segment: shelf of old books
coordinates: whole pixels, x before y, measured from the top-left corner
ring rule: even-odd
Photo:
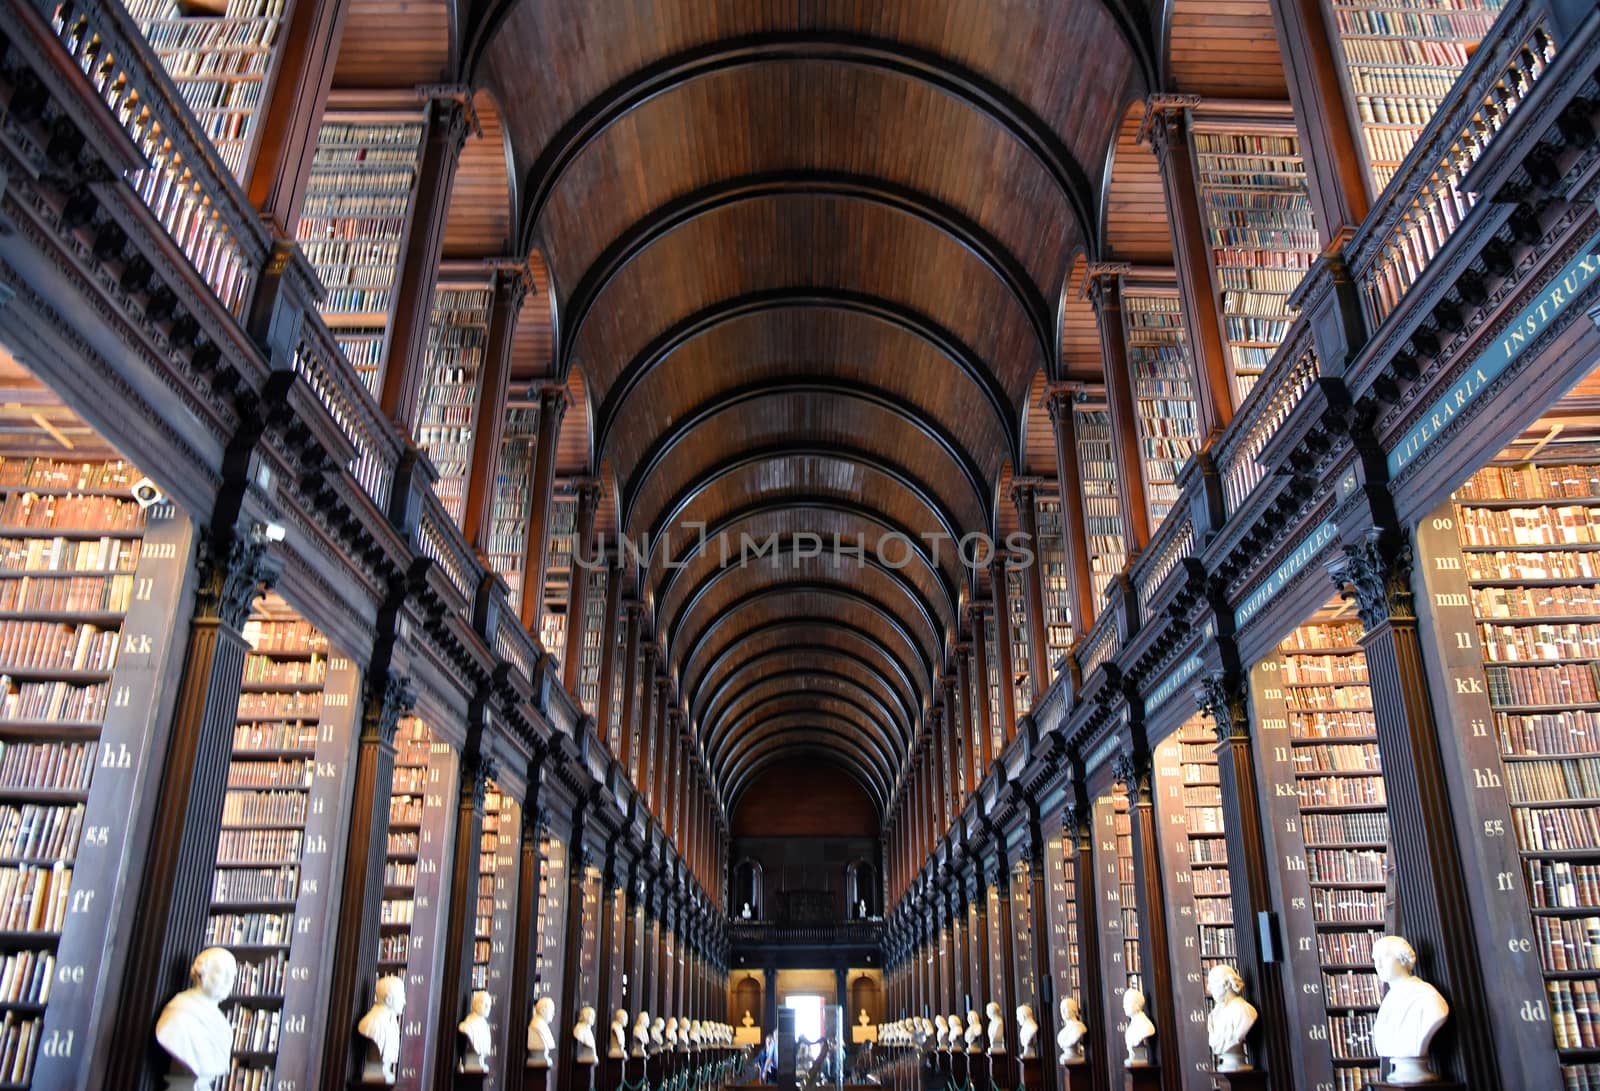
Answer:
[[[1136,868],[1133,850],[1130,804],[1125,785],[1117,783],[1107,792],[1095,798],[1092,805],[1093,829],[1094,891],[1100,913],[1102,974],[1107,987],[1102,989],[1103,1025],[1116,1029],[1112,1042],[1120,1042],[1127,1023],[1122,997],[1129,989],[1143,990],[1140,919],[1136,899]],[[1123,1050],[1109,1049],[1114,1074],[1122,1071]]]
[[[409,220],[423,132],[421,109],[395,113],[328,111],[323,117],[295,236],[328,292],[320,310],[345,355],[370,391],[376,393],[381,382],[402,242]]]
[[[1197,411],[1190,358],[1185,336],[1181,303],[1175,282],[1128,280],[1123,285],[1123,312],[1128,362],[1132,377],[1148,513],[1152,534],[1178,499],[1177,476],[1193,453],[1197,434]]]
[[[514,609],[519,609],[522,590],[522,573],[525,560],[527,531],[532,501],[531,478],[538,431],[538,411],[536,407],[516,406],[507,409],[502,432],[501,450],[496,473],[490,540],[487,554],[490,565],[507,584],[509,605]]]
[[[580,567],[581,576],[587,581],[585,601],[585,620],[578,677],[578,696],[581,708],[592,716],[597,711],[605,629],[604,620],[607,591],[608,570],[605,566],[597,565],[587,568]]]
[[[175,0],[122,0],[228,170],[243,183],[258,117],[273,71],[274,52],[282,28],[285,0],[230,0],[218,10],[210,4],[182,3]]]
[[[568,883],[566,847],[560,839],[545,831],[539,836],[539,868],[534,975],[531,992],[534,997],[547,996],[558,1002],[565,964],[566,895]]]
[[[1464,687],[1487,697],[1487,708],[1468,710],[1469,746],[1490,735],[1499,754],[1473,755],[1472,795],[1505,800],[1526,902],[1515,917],[1532,919],[1528,931],[1537,955],[1565,1087],[1600,1088],[1600,856],[1600,510],[1600,434],[1587,418],[1566,417],[1537,424],[1457,489],[1449,506],[1425,522],[1423,543],[1441,575],[1430,574],[1430,604],[1469,601],[1476,639],[1453,637],[1453,644],[1477,646],[1483,684]]]
[[[541,631],[541,644],[559,663],[564,661],[569,623],[567,613],[574,570],[572,552],[576,526],[577,494],[569,484],[558,483],[550,504],[544,607]]]
[[[171,644],[177,599],[189,557],[189,522],[130,464],[9,356],[0,352],[0,380],[7,395],[0,409],[0,1088],[86,1086],[91,1039],[105,1020],[104,997],[111,991],[114,920],[137,858],[131,840],[140,784],[154,759],[149,741],[161,706],[160,678]]]
[[[1110,416],[1104,404],[1073,404],[1074,431],[1078,448],[1092,587],[1097,611],[1105,607],[1107,586],[1126,566],[1126,544]]]
[[[618,614],[614,628],[614,664],[611,681],[612,690],[607,727],[605,733],[610,751],[614,754],[619,754],[621,745],[621,713],[623,702],[623,691],[626,674],[627,644],[627,605],[619,602]]]
[[[1071,996],[1082,1003],[1078,925],[1078,903],[1080,896],[1077,879],[1077,861],[1076,832],[1053,823],[1046,838],[1043,858],[1047,885],[1046,914],[1051,972],[1054,979],[1053,995],[1058,998]],[[1045,1012],[1053,1023],[1056,1019],[1056,1013]]]
[[[1308,193],[1306,172],[1293,119],[1286,104],[1276,116],[1264,116],[1258,106],[1242,117],[1206,116],[1197,112],[1193,119],[1193,144],[1196,179],[1209,238],[1214,281],[1220,294],[1224,339],[1230,359],[1235,403],[1242,402],[1285,338],[1292,320],[1288,298],[1320,253],[1320,246]]]
[[[1035,978],[1034,945],[1037,941],[1033,916],[1031,876],[1026,859],[1020,859],[1012,865],[1010,890],[1011,918],[1010,925],[1013,937],[1011,974],[1013,974],[1015,1005],[1029,1004],[1037,1014],[1040,1009],[1040,990]]]
[[[1325,15],[1339,46],[1338,57],[1348,100],[1353,108],[1373,194],[1382,192],[1464,69],[1473,50],[1489,30],[1503,5],[1501,0],[1324,0]]]
[[[1234,922],[1215,738],[1208,718],[1195,714],[1165,738],[1155,748],[1153,785],[1159,828],[1160,853],[1166,881],[1166,919],[1170,945],[1181,1055],[1185,1072],[1201,1072],[1213,1067],[1205,1026],[1207,1010],[1206,975],[1218,964],[1235,965]]]
[[[1071,578],[1069,574],[1060,499],[1056,497],[1041,497],[1036,502],[1036,516],[1038,536],[1036,561],[1041,567],[1046,632],[1051,681],[1055,678],[1058,662],[1071,648],[1073,636],[1073,620],[1071,610]]]
[[[391,792],[383,900],[380,912],[378,974],[403,977],[408,1003],[402,1026],[401,1054],[397,1069],[397,1087],[420,1089],[434,1045],[434,1036],[423,1030],[432,1025],[430,1008],[436,1007],[438,990],[428,987],[436,981],[442,952],[439,940],[447,909],[443,902],[450,861],[456,798],[456,751],[447,743],[437,740],[422,717],[405,715],[397,728],[394,781]]]
[[[488,991],[498,999],[503,999],[509,990],[512,957],[516,945],[513,941],[521,812],[520,805],[491,780],[486,792],[478,861],[479,877],[475,903],[471,989]],[[494,1054],[506,1056],[506,1037],[510,1023],[503,1008],[491,1008],[489,1019],[494,1035]],[[503,1066],[491,1065],[489,1075],[482,1080],[485,1091],[502,1087]]]
[[[1029,628],[1024,590],[1023,569],[1020,565],[1007,564],[1003,567],[1005,583],[1005,606],[1010,612],[1011,651],[1015,715],[1020,718],[1031,709],[1032,692],[1029,680],[1030,654],[1028,639]]]
[[[230,949],[238,960],[238,976],[226,1009],[235,1037],[228,1091],[256,1091],[273,1087],[280,1078],[308,1085],[327,1004],[318,971],[332,947],[330,898],[337,886],[343,847],[343,807],[353,755],[358,670],[351,661],[330,648],[328,640],[275,594],[260,598],[242,632],[248,649],[232,744],[204,942]]]
[[[573,953],[579,958],[577,1003],[581,1004],[598,1005],[599,962],[601,955],[599,948],[602,896],[602,882],[600,869],[592,864],[584,866],[579,887],[581,901],[580,934],[579,950]],[[668,960],[675,958],[675,947],[668,945]]]
[[[986,609],[982,614],[982,630],[981,637],[986,643],[986,678],[981,682],[988,687],[989,695],[990,723],[986,726],[990,736],[992,755],[1000,756],[1005,746],[1003,712],[1001,697],[1001,671],[996,618],[992,609]]]
[[[1252,668],[1251,694],[1260,728],[1257,756],[1266,788],[1263,801],[1277,848],[1274,861],[1285,906],[1282,922],[1290,949],[1296,1022],[1307,1034],[1300,1053],[1309,1081],[1332,1084],[1339,1091],[1356,1091],[1379,1076],[1369,1033],[1380,995],[1372,960],[1372,943],[1391,924],[1392,894],[1388,871],[1388,818],[1365,655],[1359,643],[1363,628],[1347,602],[1336,599],[1283,639],[1276,652]]]
[[[491,292],[483,283],[442,282],[435,288],[427,340],[424,384],[418,409],[415,440],[430,457],[438,473],[433,489],[452,519],[459,525],[463,516],[474,435],[474,420],[481,383]]]

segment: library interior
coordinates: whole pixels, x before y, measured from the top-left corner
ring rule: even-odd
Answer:
[[[0,1091],[726,1091],[744,1087],[988,1091],[1600,1091],[1600,4],[1565,0],[0,0]]]

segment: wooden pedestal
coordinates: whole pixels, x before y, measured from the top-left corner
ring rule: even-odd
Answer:
[[[1266,1073],[1258,1069],[1245,1072],[1213,1073],[1214,1084],[1223,1091],[1266,1091],[1268,1084]]]
[[[522,1084],[523,1091],[547,1091],[550,1069],[547,1065],[542,1067],[529,1067],[524,1070]]]
[[[597,1076],[598,1086],[598,1091],[618,1091],[622,1083],[624,1058],[607,1056],[598,1067],[600,1071]]]
[[[1034,1057],[1020,1060],[1020,1078],[1018,1085],[1022,1091],[1043,1091],[1045,1078],[1042,1058]]]
[[[1142,1066],[1124,1068],[1125,1078],[1124,1084],[1126,1091],[1161,1091],[1160,1068],[1151,1064]]]
[[[993,1070],[991,1058],[987,1054],[977,1053],[967,1053],[966,1060],[968,1086],[974,1091],[991,1091]]]
[[[1092,1077],[1092,1069],[1087,1060],[1081,1060],[1062,1067],[1063,1079],[1063,1091],[1093,1091],[1094,1085]]]

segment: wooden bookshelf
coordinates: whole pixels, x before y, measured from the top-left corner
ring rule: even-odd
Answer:
[[[1229,354],[1236,403],[1242,402],[1285,338],[1292,320],[1288,298],[1321,250],[1308,194],[1306,172],[1293,119],[1285,106],[1282,116],[1208,117],[1198,114],[1192,119],[1196,180],[1211,247],[1210,260],[1220,299],[1224,340]]]
[[[527,530],[531,514],[532,492],[530,485],[538,431],[538,412],[536,407],[508,408],[503,427],[501,449],[496,476],[488,559],[490,564],[506,583],[509,591],[508,600],[513,610],[520,607]]]
[[[342,852],[343,806],[352,759],[359,672],[350,660],[330,649],[327,639],[276,595],[260,599],[242,633],[249,646],[227,778],[205,943],[231,948],[240,966],[233,993],[225,1007],[236,1037],[228,1088],[273,1087],[278,1080],[308,1081],[318,1052],[327,999],[314,975],[331,950],[330,926]]]
[[[612,692],[608,724],[605,730],[605,737],[612,754],[620,753],[622,708],[627,654],[627,605],[619,600],[614,637],[614,667],[611,680]]]
[[[1528,914],[1565,1088],[1600,1087],[1600,835],[1600,554],[1579,548],[1600,539],[1600,444],[1580,425],[1564,427],[1514,445],[1458,488],[1441,524],[1453,513],[1459,554],[1443,566],[1457,565],[1475,624],[1487,698],[1500,760],[1498,772],[1482,773],[1473,784],[1504,791],[1527,897]]]
[[[381,382],[402,241],[411,210],[423,130],[421,111],[393,114],[327,112],[320,128],[296,236],[328,292],[320,310],[350,362],[370,391],[376,393]]]
[[[1262,797],[1277,850],[1273,862],[1285,907],[1283,919],[1298,1024],[1306,1033],[1298,1051],[1308,1080],[1331,1084],[1339,1091],[1355,1091],[1378,1078],[1378,1065],[1369,1032],[1378,1002],[1378,984],[1371,957],[1372,942],[1391,927],[1393,894],[1388,872],[1388,815],[1364,654],[1358,642],[1363,630],[1344,602],[1336,600],[1288,635],[1276,652],[1252,669],[1251,691],[1263,743],[1256,752],[1268,790]]]
[[[532,997],[548,996],[559,1003],[565,963],[565,945],[567,872],[567,854],[564,842],[546,831],[540,838],[538,913],[534,980],[530,988]]]
[[[1054,984],[1053,994],[1057,999],[1068,996],[1078,999],[1081,1007],[1089,1002],[1082,994],[1078,940],[1078,902],[1087,892],[1079,891],[1075,831],[1053,827],[1045,841],[1044,862],[1049,892],[1046,907],[1050,963]],[[1058,1012],[1046,1012],[1050,1022],[1040,1019],[1041,1026],[1058,1025]]]
[[[599,947],[602,894],[601,872],[597,866],[589,865],[584,869],[580,886],[581,910],[580,950],[573,953],[579,958],[577,1003],[595,1006],[598,1014],[598,968],[601,955]],[[672,965],[676,955],[675,942],[670,942],[668,949],[668,964]],[[597,1042],[600,1029],[597,1022]]]
[[[1167,900],[1164,910],[1171,943],[1176,1008],[1180,1019],[1179,1044],[1185,1071],[1199,1071],[1213,1066],[1204,1020],[1209,1008],[1205,977],[1216,964],[1235,965],[1236,954],[1232,900],[1215,740],[1208,718],[1196,714],[1156,746],[1154,786],[1161,837],[1160,851],[1166,880]]]
[[[1044,924],[1033,920],[1031,878],[1026,860],[1022,859],[1013,863],[1010,890],[1011,920],[1002,924],[1011,928],[1014,936],[1012,973],[1015,986],[1015,1005],[1027,1004],[1033,1007],[1036,1017],[1040,1011],[1040,985],[1036,980],[1035,943],[1040,942],[1036,930],[1036,924]],[[998,994],[993,998],[998,1000],[1002,994]]]
[[[990,721],[986,728],[990,731],[991,753],[997,756],[1003,752],[1005,745],[1003,714],[1001,695],[1001,672],[996,619],[991,609],[983,613],[983,628],[982,639],[986,641],[987,647],[986,665],[987,676],[982,683],[988,687],[989,697]]]
[[[1132,845],[1131,815],[1126,787],[1119,783],[1093,801],[1094,893],[1100,910],[1102,971],[1106,987],[1102,991],[1102,1025],[1113,1029],[1109,1053],[1113,1075],[1123,1072],[1124,1050],[1117,1048],[1128,1023],[1123,1010],[1123,995],[1130,989],[1143,989],[1140,922],[1136,898],[1136,873]]]
[[[433,490],[458,526],[463,516],[474,437],[474,426],[487,334],[491,290],[482,284],[442,283],[435,290],[427,340],[424,385],[420,401],[415,438],[420,448],[428,454],[439,474]]]
[[[226,166],[243,183],[261,107],[273,70],[274,55],[283,23],[285,0],[228,0],[223,14],[195,14],[191,7],[168,0],[123,0],[124,4]]]
[[[1012,665],[1015,714],[1019,719],[1031,709],[1032,691],[1029,683],[1030,655],[1028,636],[1030,629],[1028,621],[1022,569],[1006,566],[1004,570],[1005,586],[1005,604],[1010,613],[1010,631],[1012,643]]]
[[[1100,405],[1074,405],[1074,429],[1078,448],[1084,509],[1089,548],[1089,562],[1097,611],[1105,609],[1107,586],[1126,566],[1126,542],[1110,416],[1106,406]]]
[[[578,678],[579,700],[584,711],[594,715],[598,706],[598,701],[604,637],[604,619],[607,590],[608,570],[604,565],[580,570],[581,577],[587,580],[584,632]]]
[[[1046,634],[1051,680],[1056,676],[1056,664],[1072,647],[1074,628],[1071,603],[1071,578],[1068,567],[1060,498],[1038,498],[1035,506],[1038,534],[1036,563],[1041,567]]]
[[[1501,0],[1323,0],[1325,19],[1339,47],[1337,54],[1347,99],[1353,106],[1373,195],[1381,194],[1459,77],[1476,45],[1490,29],[1502,6]]]
[[[513,940],[521,814],[520,804],[492,782],[487,790],[479,851],[479,877],[474,917],[472,989],[489,991],[497,1000],[502,1000],[509,990],[513,956],[516,945]],[[491,1007],[489,1019],[493,1032],[493,1055],[503,1060],[507,1052],[507,1037],[512,1020],[502,1006]],[[491,1063],[482,1083],[484,1091],[497,1091],[506,1086],[504,1064]]]
[[[165,500],[142,509],[132,494],[141,470],[112,454],[95,458],[96,442],[82,444],[91,457],[0,456],[0,596],[7,602],[0,625],[0,925],[7,938],[0,956],[0,1082],[8,1086],[83,1086],[100,998],[109,984],[106,962],[117,922],[116,894],[131,858],[129,814],[135,809],[135,787],[153,756],[148,745],[158,705],[157,675],[170,644],[173,610],[187,560],[188,522]],[[40,449],[20,435],[6,435],[9,446]]]
[[[544,609],[541,627],[541,645],[559,662],[564,662],[569,621],[567,613],[571,598],[571,581],[575,575],[572,555],[578,502],[576,491],[570,484],[560,483],[550,502]]]
[[[1174,282],[1133,282],[1124,281],[1122,313],[1138,423],[1147,508],[1152,532],[1157,528],[1178,498],[1177,477],[1195,449],[1198,425],[1193,373],[1184,330],[1181,302]]]

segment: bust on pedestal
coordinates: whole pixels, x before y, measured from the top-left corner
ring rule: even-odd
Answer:
[[[935,1029],[935,1038],[936,1048],[943,1049],[948,1048],[949,1038],[946,1016],[937,1014],[933,1018]]]
[[[469,1013],[458,1025],[458,1031],[464,1040],[463,1053],[457,1067],[458,1073],[470,1075],[483,1075],[488,1073],[488,1059],[492,1050],[492,1028],[488,1021],[488,1015],[492,1006],[492,995],[486,991],[479,990],[472,993],[469,1003]]]
[[[595,1036],[596,1013],[592,1007],[586,1005],[581,1008],[571,1035],[576,1043],[575,1063],[582,1065],[593,1065],[597,1063],[596,1043]]]
[[[229,996],[237,975],[237,962],[231,952],[220,946],[203,949],[196,957],[190,971],[191,987],[175,995],[164,1007],[158,1018],[155,1034],[158,1042],[171,1058],[173,1071],[165,1078],[168,1091],[213,1091],[217,1079],[229,1074],[234,1035],[228,1019],[220,1010],[220,1002]]]
[[[1016,1010],[1016,1016],[1018,1028],[1018,1044],[1020,1057],[1025,1060],[1036,1059],[1034,1045],[1039,1029],[1031,1005],[1021,1003]]]
[[[1148,1042],[1157,1033],[1154,1025],[1145,1012],[1146,999],[1142,991],[1128,988],[1123,995],[1123,1009],[1128,1022],[1124,1035],[1126,1050],[1125,1067],[1144,1067],[1149,1065]]]
[[[1081,1021],[1079,1003],[1074,997],[1062,997],[1059,1006],[1061,1028],[1057,1036],[1057,1043],[1059,1052],[1058,1063],[1064,1066],[1086,1064],[1083,1041],[1087,1031],[1086,1025]]]
[[[627,1031],[628,1012],[624,1009],[619,1009],[615,1012],[610,1031],[610,1043],[608,1051],[608,1059],[618,1059],[626,1057]]]
[[[1373,957],[1377,976],[1387,987],[1374,1020],[1371,1036],[1372,1045],[1379,1057],[1390,1062],[1387,1083],[1404,1086],[1436,1082],[1440,1079],[1432,1069],[1428,1056],[1430,1043],[1449,1015],[1449,1004],[1431,984],[1413,975],[1417,960],[1416,952],[1404,938],[1388,934],[1373,943]]]
[[[990,1055],[1004,1054],[1006,1050],[1005,1043],[1003,1009],[998,1003],[991,1001],[985,1006],[985,1015],[987,1019],[987,1026],[986,1030],[988,1042],[987,1051]],[[971,1035],[970,1030],[968,1036],[970,1042]]]
[[[1207,990],[1215,1005],[1206,1020],[1210,1049],[1217,1059],[1217,1071],[1221,1073],[1242,1073],[1251,1071],[1253,1067],[1247,1060],[1244,1042],[1257,1020],[1257,1010],[1242,997],[1243,980],[1232,966],[1220,963],[1210,970],[1207,980]]]
[[[634,1024],[633,1031],[633,1039],[632,1058],[645,1058],[650,1050],[650,1017],[648,1012],[641,1010]]]
[[[664,1017],[656,1016],[651,1025],[651,1054],[661,1052],[666,1046],[664,1033],[666,1022]]]
[[[392,1086],[395,1082],[401,1032],[401,1017],[405,1006],[404,981],[398,976],[383,976],[376,981],[373,1006],[357,1023],[357,1033],[368,1041],[359,1082],[364,1086]]]
[[[547,1069],[550,1065],[552,1052],[556,1046],[552,1024],[555,1014],[555,1004],[549,996],[543,996],[536,1000],[527,1033],[527,1068]]]

